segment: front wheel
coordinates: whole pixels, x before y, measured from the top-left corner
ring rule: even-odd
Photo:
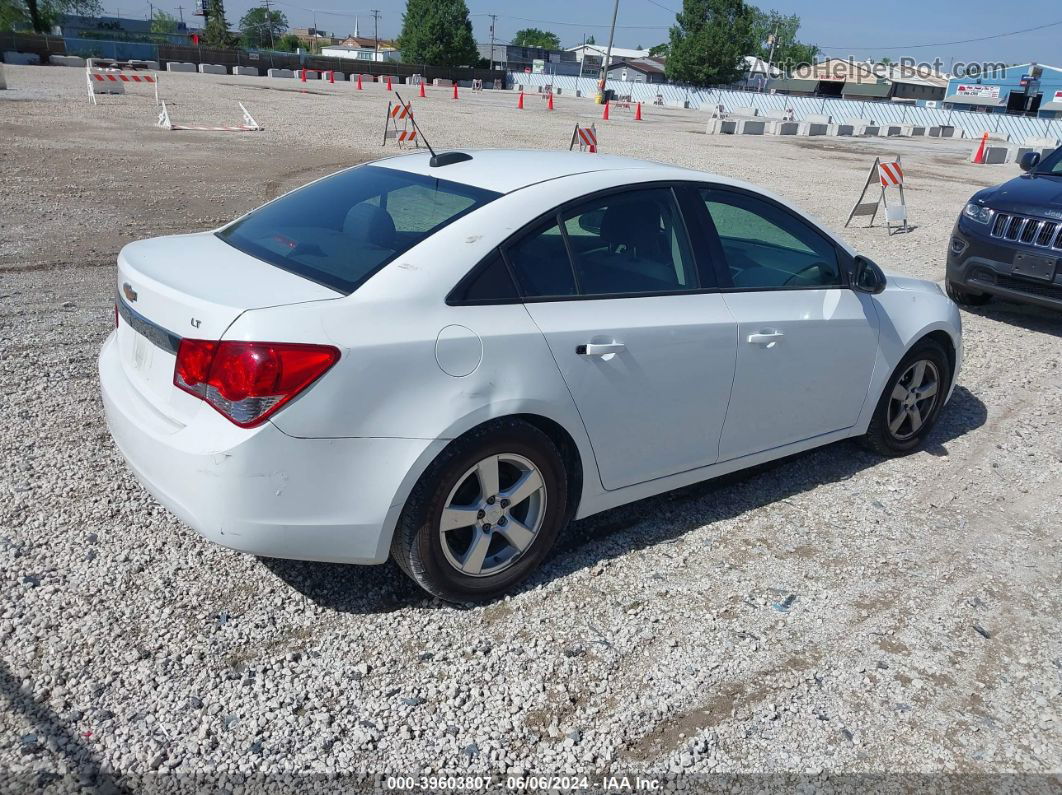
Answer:
[[[955,303],[961,306],[981,306],[988,303],[992,298],[991,294],[985,293],[978,293],[969,291],[960,287],[950,280],[946,280],[946,293]]]
[[[863,440],[869,448],[885,456],[899,456],[912,452],[921,446],[937,419],[951,384],[952,373],[947,353],[937,341],[927,339],[916,344],[901,361],[887,383]]]
[[[518,420],[506,419],[485,424],[451,443],[418,481],[399,520],[392,546],[392,558],[423,590],[448,601],[480,601],[502,595],[534,571],[548,553],[567,517],[567,481],[562,457],[550,438],[537,428]]]

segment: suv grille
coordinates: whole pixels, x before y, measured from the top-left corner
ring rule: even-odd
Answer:
[[[1026,216],[1003,213],[997,213],[993,222],[991,233],[992,237],[1044,248],[1062,249],[1062,222],[1043,220]]]

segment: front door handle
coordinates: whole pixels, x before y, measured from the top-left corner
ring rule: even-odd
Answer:
[[[784,337],[784,333],[780,331],[772,330],[749,334],[746,341],[750,344],[759,345],[768,348],[772,348],[776,344],[782,341]]]
[[[625,345],[621,342],[615,342],[611,343],[589,343],[576,346],[576,354],[586,356],[603,356],[620,353],[625,349]]]

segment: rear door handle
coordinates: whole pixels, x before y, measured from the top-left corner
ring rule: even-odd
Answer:
[[[784,337],[784,332],[771,330],[748,335],[747,342],[750,344],[760,345],[769,348],[782,341]]]
[[[625,350],[625,346],[622,342],[604,343],[589,343],[576,346],[576,354],[586,356],[602,356],[619,353]]]

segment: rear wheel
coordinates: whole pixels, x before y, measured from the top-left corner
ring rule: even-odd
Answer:
[[[907,454],[920,447],[936,421],[950,387],[952,374],[948,357],[939,342],[927,339],[916,344],[901,361],[887,383],[864,439],[866,445],[881,455],[894,456]]]
[[[450,601],[479,601],[502,595],[530,574],[548,553],[567,516],[567,483],[562,457],[550,438],[530,424],[510,419],[489,423],[452,442],[421,478],[403,509],[392,545],[392,557],[409,576],[429,593]]]
[[[960,287],[950,280],[946,280],[946,290],[947,294],[956,304],[964,306],[980,306],[989,302],[992,297],[990,294],[973,292]]]

